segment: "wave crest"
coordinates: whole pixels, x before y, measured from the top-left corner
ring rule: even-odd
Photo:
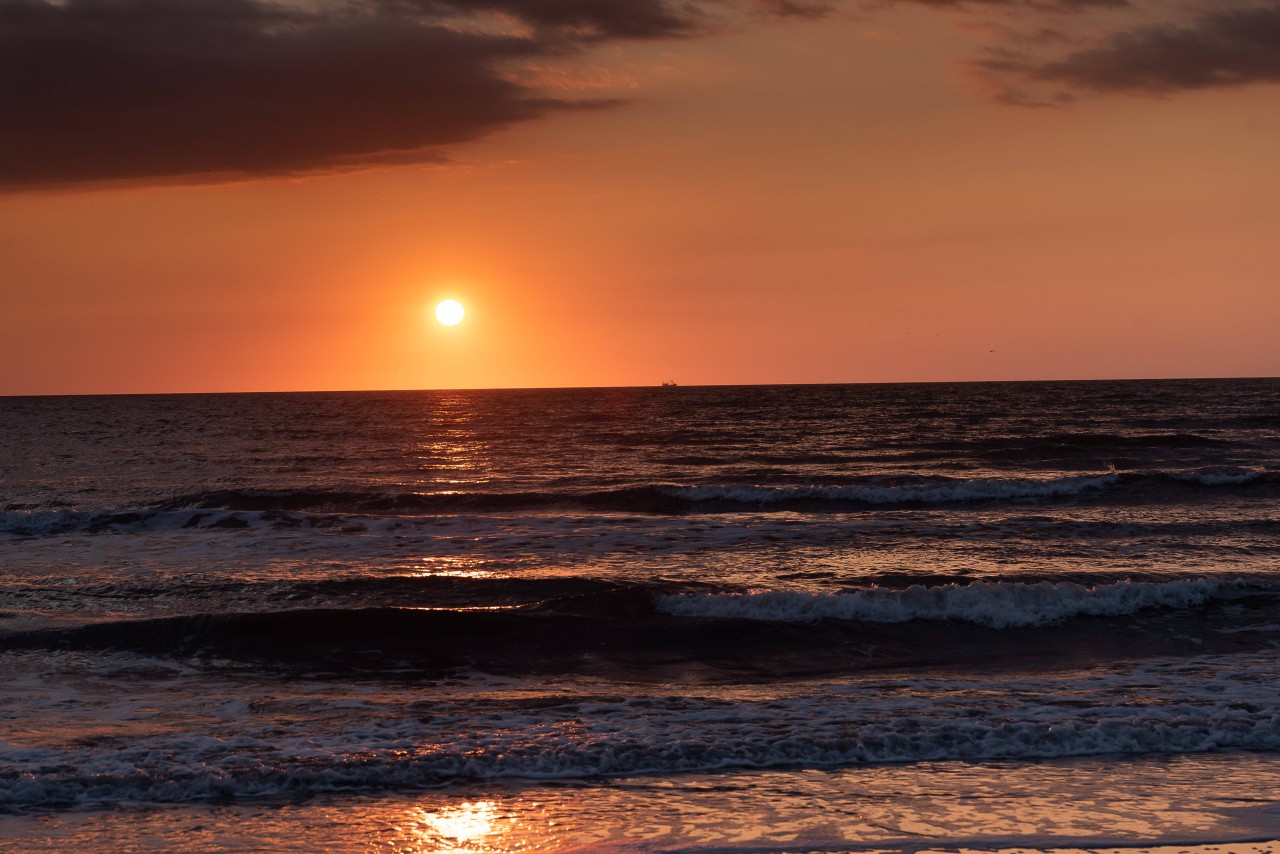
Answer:
[[[1243,467],[1239,466],[1217,466],[1199,469],[1195,471],[1175,473],[1171,476],[1177,480],[1197,483],[1204,486],[1228,486],[1248,484],[1256,481],[1269,474],[1265,468],[1258,466]]]
[[[547,696],[537,702],[488,703],[478,708],[435,702],[427,715],[371,699],[345,700],[317,709],[314,695],[285,697],[311,711],[292,723],[259,719],[242,698],[228,699],[218,709],[219,729],[158,734],[142,744],[118,741],[8,750],[0,759],[0,811],[126,801],[168,802],[361,790],[374,791],[495,780],[574,780],[734,769],[839,767],[864,764],[959,760],[1024,760],[1120,753],[1137,755],[1280,749],[1280,707],[1272,686],[1274,669],[1269,658],[1235,658],[1219,671],[1154,664],[1100,675],[1091,688],[1070,677],[1034,676],[976,707],[974,695],[989,683],[964,679],[878,682],[822,688],[806,695],[724,701],[694,697]],[[192,695],[180,709],[209,712],[208,698]]]
[[[1061,497],[1105,489],[1119,481],[1118,473],[1046,478],[981,478],[896,484],[879,484],[784,486],[779,487],[744,485],[665,487],[667,494],[689,501],[728,501],[750,503],[768,503],[811,500],[855,502],[871,504],[938,503],[1007,499]]]
[[[1017,583],[983,582],[926,587],[917,585],[902,589],[876,588],[832,594],[791,591],[761,591],[745,593],[668,594],[656,597],[658,611],[675,616],[749,619],[782,622],[811,622],[833,620],[896,623],[917,620],[950,620],[967,622],[998,629],[1047,625],[1082,616],[1122,616],[1149,608],[1176,608],[1193,607],[1242,589],[1245,582],[1232,579],[1194,579],[1165,582],[1119,582],[1095,586],[1064,582]]]

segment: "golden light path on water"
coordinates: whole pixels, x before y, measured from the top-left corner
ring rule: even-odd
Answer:
[[[471,854],[535,851],[789,851],[940,854],[1278,854],[1280,845],[1266,837],[1270,820],[1239,805],[1253,802],[1247,792],[1230,793],[1251,778],[1276,795],[1273,763],[1244,755],[1142,760],[1116,768],[1104,760],[1071,760],[1055,763],[1010,763],[999,769],[958,763],[829,771],[788,771],[637,780],[615,787],[577,784],[499,790],[492,796],[411,808],[395,836],[372,849],[402,854],[447,851]],[[798,801],[790,804],[777,793],[782,790]],[[1171,836],[1191,842],[1158,842]],[[1215,774],[1218,786],[1203,786]],[[1006,793],[1009,781],[1019,793]]]
[[[317,796],[299,801],[126,807],[102,812],[15,816],[0,824],[0,848],[19,838],[28,852],[163,850],[177,852],[240,850],[248,826],[260,851],[497,854],[539,851],[561,852],[780,851],[939,854],[1034,854],[1277,854],[1277,802],[1280,797],[1280,762],[1266,754],[1208,754],[1125,760],[1112,757],[1044,762],[971,763],[957,762],[820,770],[741,772],[616,780],[469,785],[466,792],[435,790]]]

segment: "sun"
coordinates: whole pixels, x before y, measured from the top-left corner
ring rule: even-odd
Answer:
[[[462,304],[456,300],[448,299],[439,303],[435,309],[435,316],[438,322],[446,326],[455,326],[463,320],[465,314],[465,310]]]

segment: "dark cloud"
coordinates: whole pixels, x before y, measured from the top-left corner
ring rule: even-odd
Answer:
[[[678,10],[661,0],[517,0],[384,0],[382,7],[399,13],[416,12],[434,16],[461,13],[494,13],[504,15],[536,27],[566,30],[573,37],[582,39],[603,38],[649,39],[670,37],[688,34],[698,27],[699,17],[692,7],[685,7]]]
[[[835,7],[833,3],[826,0],[759,0],[759,6],[770,14],[782,17],[816,18],[825,16],[833,11]]]
[[[1022,9],[1039,12],[1070,13],[1099,8],[1118,8],[1130,6],[1129,0],[897,0],[901,2],[944,9],[955,10],[1000,7],[1015,9]]]
[[[566,54],[582,40],[670,36],[694,30],[695,18],[679,16],[658,0],[526,0],[443,0],[439,2],[351,5],[336,13],[248,0],[0,0],[0,188],[72,185],[100,181],[295,174],[387,162],[439,159],[441,147],[475,139],[500,128],[580,105],[537,96],[503,73],[504,64]],[[449,19],[446,14],[497,12],[535,26],[538,32],[491,32]]]
[[[1280,2],[1264,6],[1215,12],[1184,26],[1148,26],[1113,35],[1096,47],[1076,52],[1058,61],[1035,64],[1013,69],[1030,78],[1097,92],[1162,93],[1280,81]]]

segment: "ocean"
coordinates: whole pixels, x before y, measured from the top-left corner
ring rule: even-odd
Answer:
[[[1228,846],[1274,851],[1280,817],[1280,379],[0,398],[0,844],[13,851],[536,851],[913,851]]]

